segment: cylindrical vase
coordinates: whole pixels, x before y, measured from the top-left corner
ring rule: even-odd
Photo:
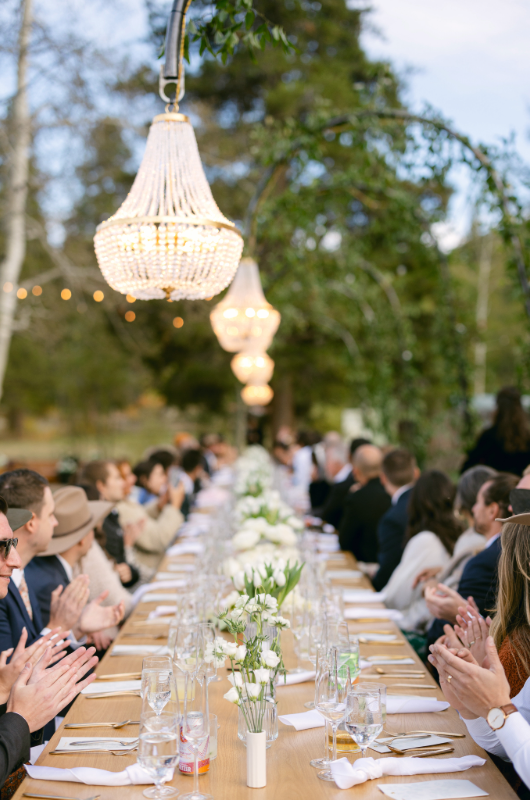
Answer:
[[[248,731],[246,735],[247,759],[247,786],[251,788],[261,788],[266,786],[266,732],[262,731],[258,733]]]

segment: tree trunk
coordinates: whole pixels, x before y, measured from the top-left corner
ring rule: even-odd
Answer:
[[[475,362],[474,391],[475,395],[486,393],[487,349],[487,343],[485,339],[487,331],[488,315],[489,288],[492,265],[493,236],[490,234],[483,237],[480,243],[479,268],[477,279],[476,323],[478,335],[481,339],[475,343]]]
[[[26,209],[28,189],[30,139],[30,120],[27,91],[28,52],[32,22],[32,0],[21,0],[22,17],[19,38],[17,81],[17,89],[13,104],[11,131],[11,148],[8,184],[8,214],[6,220],[6,256],[0,268],[0,400],[2,396],[4,379],[7,366],[17,302],[17,287],[26,252]]]

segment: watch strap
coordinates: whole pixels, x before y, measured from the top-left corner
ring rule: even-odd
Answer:
[[[500,706],[501,710],[504,712],[505,716],[506,717],[513,713],[519,712],[516,706],[513,703],[509,703],[502,706]]]

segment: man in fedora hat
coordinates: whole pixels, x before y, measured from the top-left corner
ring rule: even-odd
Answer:
[[[45,552],[31,561],[27,568],[27,575],[36,594],[43,623],[47,626],[50,616],[52,596],[59,586],[66,587],[73,581],[73,569],[89,551],[94,541],[94,529],[108,514],[112,507],[112,503],[103,501],[88,501],[86,494],[81,487],[67,486],[58,490],[53,497],[55,504],[55,516],[58,522]],[[85,606],[71,631],[76,637],[92,634],[115,625],[123,618],[123,602],[111,607],[101,607],[101,602],[108,596],[108,590]]]

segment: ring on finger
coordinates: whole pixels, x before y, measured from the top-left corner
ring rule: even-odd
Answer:
[[[446,681],[447,679],[447,683],[451,683],[452,677],[452,675],[448,675]]]
[[[474,641],[469,642],[469,647],[473,646],[474,645],[476,640],[472,640]]]

